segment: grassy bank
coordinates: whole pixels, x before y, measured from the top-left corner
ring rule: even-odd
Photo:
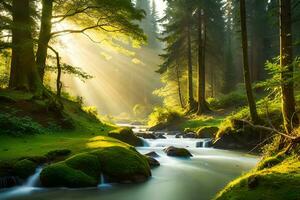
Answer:
[[[258,199],[281,200],[283,199],[288,200],[296,200],[300,198],[300,161],[298,156],[291,156],[280,163],[270,168],[265,168],[260,170],[256,169],[251,172],[244,175],[228,184],[217,196],[214,200],[249,200]]]
[[[54,115],[56,111],[45,112],[42,108],[37,108],[43,103],[37,104],[37,102],[32,100],[32,95],[28,93],[14,92],[0,91],[0,98],[2,102],[0,114],[9,113],[9,115],[16,124],[18,119],[28,119],[25,126],[30,126],[35,123],[41,126],[39,133],[33,132],[29,134],[10,134],[0,133],[0,161],[17,159],[21,157],[32,156],[41,156],[52,150],[61,149],[69,149],[74,154],[84,151],[88,151],[96,148],[117,145],[126,145],[118,140],[106,136],[112,130],[116,128],[112,125],[103,123],[99,121],[95,115],[84,111],[79,103],[71,100],[63,99],[62,102],[64,107],[63,116],[69,120],[72,125],[73,126],[65,128],[60,126],[58,122],[60,119]],[[18,107],[19,104],[24,105],[28,105],[26,110]],[[51,121],[51,125],[45,124],[46,120]],[[16,130],[11,127],[10,133]],[[18,123],[17,126],[22,126],[23,124]]]

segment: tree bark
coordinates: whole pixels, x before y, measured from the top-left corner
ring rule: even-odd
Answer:
[[[38,69],[41,80],[43,81],[45,72],[45,68],[46,64],[47,56],[48,45],[51,38],[51,34],[52,24],[51,22],[52,18],[53,4],[53,0],[42,0],[42,4],[43,8],[42,9],[41,25],[39,36],[38,47],[36,55],[36,62],[38,66]]]
[[[12,0],[12,14],[13,18],[12,37],[12,52],[11,71],[10,75],[9,88],[13,89],[17,89],[29,91],[36,93],[42,91],[42,86],[40,78],[39,78],[35,61],[33,46],[32,29],[32,21],[30,15],[30,0]]]
[[[240,15],[242,38],[243,59],[244,79],[247,96],[250,112],[251,120],[253,123],[257,123],[259,120],[256,108],[256,104],[254,98],[252,88],[250,74],[248,56],[248,49],[247,32],[246,17],[246,13],[245,0],[240,0]]]
[[[178,94],[181,108],[184,108],[183,98],[182,97],[181,86],[180,82],[179,67],[179,63],[177,62],[175,67],[176,69],[175,68],[176,72],[177,85],[178,89]]]
[[[193,78],[192,55],[191,38],[191,26],[189,22],[186,23],[188,23],[187,28],[187,48],[188,68],[188,79],[187,83],[188,101],[188,109],[193,111],[195,102],[193,92]]]
[[[293,126],[299,125],[299,120],[296,113],[295,107],[294,86],[294,82],[292,81],[293,77],[294,69],[292,64],[293,60],[292,32],[291,4],[291,0],[279,0],[280,8],[279,13],[280,11],[280,55],[281,77],[282,83],[281,87],[282,93],[282,110],[284,122],[284,126],[287,133],[291,133]]]
[[[198,62],[198,92],[198,107],[197,114],[200,115],[208,111],[209,110],[206,103],[205,96],[205,56],[206,36],[206,31],[204,19],[204,12],[201,8],[198,13]]]

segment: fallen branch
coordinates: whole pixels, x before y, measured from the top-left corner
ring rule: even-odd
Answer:
[[[291,140],[292,143],[300,143],[300,136],[292,136],[285,133],[279,131],[273,128],[268,127],[260,125],[256,125],[249,121],[245,120],[240,120],[243,122],[249,125],[254,128],[260,129],[268,131],[273,132],[286,138]]]

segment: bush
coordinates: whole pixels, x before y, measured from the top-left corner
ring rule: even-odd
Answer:
[[[0,134],[6,134],[16,136],[31,134],[38,134],[43,132],[43,127],[39,124],[35,122],[29,117],[19,117],[6,113],[4,114],[0,114]]]
[[[14,167],[14,171],[16,175],[23,179],[25,179],[29,177],[30,175],[34,174],[35,171],[37,166],[36,163],[33,162],[27,159],[23,159],[23,160],[17,162]]]
[[[172,110],[166,108],[156,107],[153,112],[149,115],[148,125],[150,126],[154,126],[161,123],[168,124],[169,124],[175,121],[182,119],[183,115],[180,113],[176,111]]]
[[[226,108],[231,107],[241,107],[246,105],[247,104],[247,100],[246,93],[243,91],[245,90],[237,90],[228,94],[220,96],[219,98],[211,98],[207,99],[207,103],[208,102],[210,107],[216,109]]]

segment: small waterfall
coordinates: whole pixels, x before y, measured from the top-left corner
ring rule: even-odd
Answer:
[[[141,137],[140,138],[143,142],[143,146],[146,147],[150,147],[150,143],[145,139]]]
[[[101,172],[100,180],[100,184],[99,182],[98,188],[104,188],[111,187],[111,184],[109,184],[105,182],[105,178],[103,174]]]
[[[0,198],[0,200],[2,200],[18,196],[31,193],[32,191],[40,189],[36,187],[38,185],[39,181],[39,177],[42,170],[42,167],[38,167],[33,175],[28,178],[26,182],[22,186],[14,187],[10,189],[5,192],[1,193]]]
[[[39,177],[41,172],[43,168],[42,167],[38,167],[33,175],[29,177],[24,186],[27,187],[34,187],[38,185],[39,181]]]

